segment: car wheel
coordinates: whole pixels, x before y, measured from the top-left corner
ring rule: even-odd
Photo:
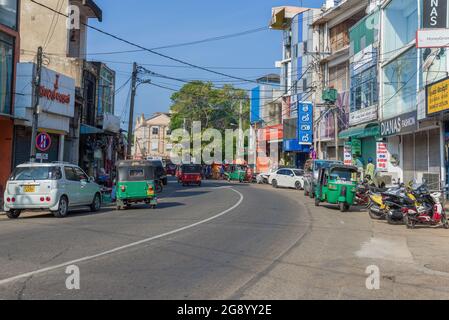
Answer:
[[[21,214],[21,210],[12,210],[8,212],[6,212],[7,217],[10,219],[18,219]]]
[[[278,188],[278,184],[276,180],[273,180],[272,183],[273,188]]]
[[[100,210],[101,208],[101,198],[99,194],[97,193],[94,198],[92,203],[90,207],[91,211],[92,212],[96,212]]]
[[[59,201],[59,203],[58,210],[53,212],[54,216],[58,218],[63,218],[67,216],[68,212],[68,200],[66,196],[62,196]]]
[[[301,190],[302,188],[302,186],[300,182],[298,181],[295,182],[295,187],[297,190]]]

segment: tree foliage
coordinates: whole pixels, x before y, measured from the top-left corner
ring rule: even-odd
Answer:
[[[221,88],[215,88],[211,82],[194,81],[185,85],[177,92],[173,94],[171,98],[172,102],[171,110],[172,114],[171,119],[171,130],[183,128],[184,124],[184,119],[186,119],[186,128],[190,131],[193,121],[200,121],[203,129],[214,128],[224,132],[225,129],[236,129],[239,122],[240,101],[243,105],[243,112],[242,116],[244,129],[249,128],[249,101],[247,93],[245,90],[235,88],[231,85],[226,85]]]

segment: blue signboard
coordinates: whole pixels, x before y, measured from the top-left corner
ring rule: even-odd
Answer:
[[[313,145],[313,104],[305,102],[300,102],[298,105],[298,128],[299,134],[298,136],[299,144],[304,145]]]

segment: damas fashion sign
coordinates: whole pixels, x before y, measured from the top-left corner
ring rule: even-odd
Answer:
[[[416,111],[415,111],[392,118],[381,122],[381,136],[390,136],[399,135],[412,132],[417,130],[417,115]]]

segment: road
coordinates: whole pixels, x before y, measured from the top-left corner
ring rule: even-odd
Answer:
[[[449,298],[449,233],[444,229],[424,228],[409,230],[402,226],[389,226],[385,222],[371,221],[365,213],[357,209],[349,213],[341,213],[334,208],[314,207],[312,202],[296,190],[273,189],[269,186],[207,182],[201,187],[182,187],[172,181],[161,196],[159,208],[154,211],[143,206],[124,211],[105,208],[95,215],[83,210],[78,210],[65,219],[57,219],[48,214],[28,214],[14,222],[0,216],[0,299],[305,299],[415,298],[422,297],[433,299]],[[80,290],[66,289],[66,268],[74,264],[80,269]],[[380,269],[380,290],[368,290],[366,286],[366,268],[373,265]]]

